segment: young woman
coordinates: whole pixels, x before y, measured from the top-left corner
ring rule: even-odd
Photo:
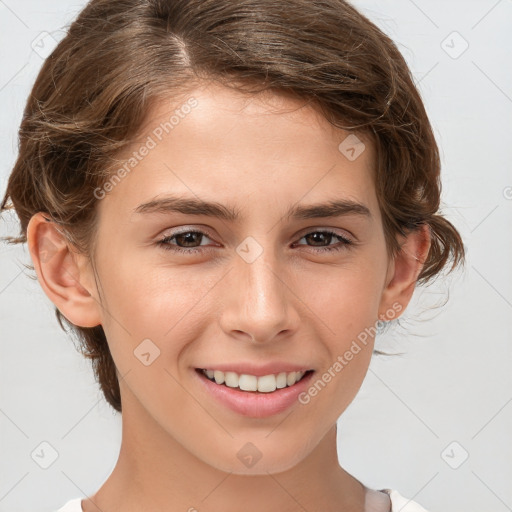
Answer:
[[[431,126],[405,61],[390,38],[343,0],[242,0],[92,0],[42,67],[27,104],[20,131],[20,150],[1,208],[14,207],[21,221],[21,235],[13,242],[27,242],[40,285],[55,305],[57,316],[79,337],[107,401],[123,416],[122,446],[115,469],[95,495],[68,501],[59,512],[98,511],[314,511],[378,512],[426,510],[392,489],[370,489],[338,465],[335,423],[355,397],[369,368],[377,327],[402,315],[417,284],[425,284],[451,263],[450,269],[463,262],[464,248],[457,230],[440,213],[440,159]]]

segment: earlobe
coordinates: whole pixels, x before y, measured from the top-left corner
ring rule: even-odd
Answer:
[[[379,309],[379,318],[386,320],[386,311],[391,309],[396,310],[398,305],[401,307],[397,310],[403,312],[407,306],[413,294],[418,278],[429,253],[431,242],[430,227],[425,224],[420,226],[417,230],[411,232],[405,237],[400,238],[401,249],[390,264],[385,286],[381,298],[381,303]]]
[[[75,325],[82,327],[94,327],[101,324],[100,305],[87,288],[92,288],[88,285],[83,285],[87,276],[81,275],[76,260],[81,256],[72,252],[66,239],[57,224],[48,220],[44,213],[40,212],[32,216],[27,227],[27,244],[37,276],[39,283],[48,297],[68,320]]]

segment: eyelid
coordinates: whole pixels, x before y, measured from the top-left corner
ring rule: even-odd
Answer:
[[[301,238],[306,235],[312,232],[320,232],[333,233],[339,236],[347,239],[355,243],[357,242],[357,238],[349,231],[345,229],[331,227],[325,226],[309,226],[302,231],[301,230],[297,236]]]
[[[175,228],[169,228],[163,232],[158,236],[159,239],[171,237],[179,235],[184,233],[195,232],[199,232],[206,235],[210,238],[214,237],[208,228],[201,226],[182,226]],[[167,231],[171,231],[168,234]]]

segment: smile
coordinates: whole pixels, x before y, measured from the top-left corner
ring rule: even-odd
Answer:
[[[243,391],[248,391],[266,393],[270,393],[283,388],[292,386],[301,380],[307,372],[283,372],[276,374],[271,374],[262,376],[258,376],[247,374],[239,374],[231,371],[225,372],[219,370],[205,369],[199,369],[207,378],[219,385],[224,385],[231,388],[237,388]]]
[[[252,418],[264,418],[283,413],[294,405],[299,406],[298,396],[306,390],[312,379],[315,370],[293,372],[283,372],[258,376],[247,374],[239,374],[235,372],[196,368],[195,373],[198,377],[199,383],[209,402],[211,397],[214,402],[238,414]]]

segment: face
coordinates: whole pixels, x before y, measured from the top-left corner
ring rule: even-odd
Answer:
[[[199,459],[221,470],[243,474],[285,471],[306,457],[327,433],[358,392],[369,366],[377,320],[384,315],[397,315],[402,306],[385,293],[395,266],[388,258],[374,183],[374,149],[368,139],[351,151],[355,138],[344,141],[349,133],[333,128],[315,109],[289,97],[266,94],[249,97],[211,83],[194,90],[179,104],[163,100],[152,108],[136,141],[120,158],[120,166],[134,158],[98,202],[99,221],[95,257],[96,281],[91,274],[81,282],[90,291],[120,376],[124,420],[169,435]],[[209,381],[197,369],[228,369],[244,366],[248,384],[258,382],[254,377],[278,373],[289,368],[311,370],[297,384],[272,392],[247,392]],[[246,453],[262,455],[255,466],[240,462]],[[312,208],[329,203],[336,208]]]

